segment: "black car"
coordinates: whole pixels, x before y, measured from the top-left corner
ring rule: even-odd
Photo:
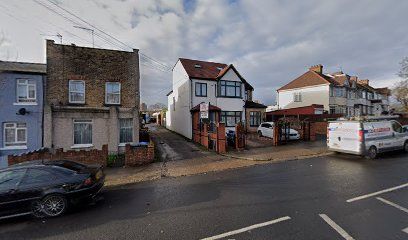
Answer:
[[[95,198],[102,188],[104,184],[105,175],[101,166],[88,166],[71,161],[62,160],[54,161],[33,161],[17,164],[4,169],[0,169],[0,219],[31,214],[35,216],[55,217],[63,214],[71,203],[76,203],[82,200],[87,200]]]

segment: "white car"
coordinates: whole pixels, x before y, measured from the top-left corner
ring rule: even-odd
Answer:
[[[264,122],[260,124],[257,130],[258,135],[261,137],[263,136],[264,137],[272,138],[273,140],[273,136],[274,122]],[[290,129],[289,132],[289,140],[296,140],[300,139],[300,135],[299,132],[293,129]]]

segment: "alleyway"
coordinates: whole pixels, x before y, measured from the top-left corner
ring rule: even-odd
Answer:
[[[198,158],[207,156],[216,155],[215,153],[202,149],[190,141],[185,138],[162,127],[158,126],[154,124],[147,125],[149,128],[151,136],[157,147],[161,160],[171,161],[178,160],[183,160],[187,159]]]

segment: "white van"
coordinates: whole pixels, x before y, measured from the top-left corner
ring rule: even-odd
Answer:
[[[369,158],[373,159],[377,157],[378,153],[395,150],[402,149],[408,152],[408,131],[402,127],[400,123],[394,120],[386,120],[371,118],[373,119],[357,120],[341,120],[329,122],[327,132],[327,145],[329,150],[339,152],[355,154],[369,157]]]

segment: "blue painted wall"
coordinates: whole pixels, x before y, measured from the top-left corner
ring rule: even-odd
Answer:
[[[42,142],[43,110],[43,88],[45,79],[45,75],[39,74],[8,72],[0,72],[0,124],[1,128],[0,141],[0,168],[7,166],[7,155],[17,154],[37,149],[42,147]],[[4,122],[22,122],[26,123],[27,129],[27,149],[12,150],[4,149],[4,143],[3,139],[4,135]],[[16,105],[17,101],[16,93],[17,79],[21,78],[36,80],[36,105]],[[25,108],[29,113],[25,115],[20,115],[16,114],[20,108]]]

